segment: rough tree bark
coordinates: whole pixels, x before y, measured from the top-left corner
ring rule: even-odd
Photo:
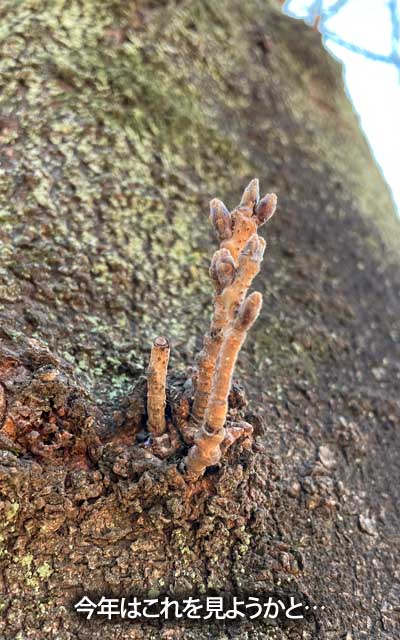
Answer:
[[[171,2],[86,0],[23,2],[3,0],[0,10],[1,69],[0,298],[0,637],[5,639],[182,638],[371,639],[400,637],[398,612],[399,488],[399,228],[389,196],[345,96],[339,66],[323,51],[318,33],[281,15],[279,3],[272,0]],[[265,265],[256,280],[265,305],[241,355],[237,374],[251,402],[236,383],[230,410],[253,425],[257,437],[252,448],[235,443],[220,467],[189,487],[173,462],[151,454],[146,447],[146,372],[151,341],[162,334],[172,344],[166,418],[177,427],[190,416],[187,373],[209,324],[212,291],[206,270],[216,242],[208,223],[208,201],[216,195],[233,207],[251,177],[258,176],[263,189],[278,193],[280,215],[269,224]],[[73,605],[82,594],[209,594],[223,592],[294,594],[316,608],[304,621],[185,626],[171,620],[163,625],[89,622],[74,614]]]

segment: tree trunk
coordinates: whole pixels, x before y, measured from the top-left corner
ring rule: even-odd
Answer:
[[[363,639],[400,637],[398,608],[399,488],[399,227],[390,198],[343,90],[340,67],[322,48],[319,33],[280,14],[280,3],[272,0],[167,2],[82,0],[23,3],[5,0],[1,9],[2,112],[1,116],[0,423],[0,637],[6,640],[126,638]],[[185,450],[163,460],[149,452],[142,437],[146,424],[146,372],[152,339],[163,334],[171,345],[167,402],[167,419],[177,420],[189,370],[210,321],[212,293],[207,264],[218,244],[208,221],[208,200],[217,196],[233,207],[250,178],[258,176],[262,190],[278,193],[278,212],[267,228],[267,253],[256,285],[264,297],[264,307],[245,344],[236,374],[250,399],[247,408],[237,385],[238,412],[255,427],[254,443],[236,443],[219,466],[194,483],[187,483],[178,466]],[[222,594],[256,596],[269,593],[284,600],[293,595],[308,608],[303,620],[267,619],[238,622],[131,621],[94,616],[89,622],[73,608],[82,596],[196,597]]]

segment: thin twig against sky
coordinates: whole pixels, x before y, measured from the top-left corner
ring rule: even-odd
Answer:
[[[331,4],[325,0],[315,0],[311,2],[304,2],[301,13],[293,8],[294,4],[293,0],[288,0],[284,6],[284,12],[293,17],[302,17],[308,24],[317,25],[324,39],[329,40],[344,47],[353,52],[364,56],[372,60],[396,66],[399,72],[400,79],[400,29],[399,6],[398,0],[388,0],[384,9],[389,12],[390,16],[392,29],[391,42],[391,48],[389,54],[383,54],[368,48],[363,47],[342,37],[335,31],[331,30],[329,26],[330,20],[340,12],[346,6],[351,4],[353,0],[338,0],[335,3]]]

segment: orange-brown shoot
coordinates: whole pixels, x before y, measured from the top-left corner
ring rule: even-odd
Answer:
[[[214,254],[211,264],[210,272],[216,291],[214,299],[214,310],[209,333],[204,336],[203,348],[198,357],[198,374],[192,412],[191,423],[193,427],[202,425],[211,390],[212,380],[225,329],[238,310],[244,299],[253,279],[259,270],[265,247],[265,241],[257,235],[257,228],[269,219],[275,211],[277,199],[275,194],[268,194],[259,202],[259,180],[253,179],[244,192],[239,206],[230,213],[220,200],[214,198],[210,204],[210,218],[221,240],[221,248]]]
[[[262,297],[260,293],[254,292],[244,302],[236,318],[227,331],[219,354],[215,371],[212,382],[212,389],[205,415],[205,421],[185,461],[188,478],[195,481],[205,470],[209,466],[215,465],[221,458],[221,446],[226,436],[226,431],[224,427],[228,410],[228,398],[232,381],[232,377],[238,354],[248,332],[258,315],[262,305]]]
[[[212,389],[205,415],[205,423],[208,430],[214,433],[222,428],[225,424],[228,408],[228,396],[230,391],[232,379],[237,357],[247,335],[248,331],[258,316],[262,305],[262,295],[258,292],[254,292],[248,296],[243,304],[236,318],[227,329],[223,343],[220,350],[212,383]]]
[[[161,336],[155,339],[152,345],[149,365],[147,373],[147,425],[148,431],[157,436],[164,434],[166,430],[165,412],[166,400],[166,378],[170,349],[168,341],[165,337]]]
[[[258,315],[262,304],[261,294],[254,292],[246,298],[249,287],[259,270],[265,248],[265,241],[257,235],[257,229],[273,216],[276,208],[277,199],[275,194],[267,194],[259,201],[259,183],[255,178],[245,190],[239,206],[230,213],[220,200],[215,199],[210,202],[210,218],[218,233],[221,243],[211,262],[210,274],[215,285],[214,310],[210,331],[204,338],[203,347],[198,359],[198,375],[192,411],[191,425],[201,427],[185,461],[187,474],[190,479],[197,479],[208,466],[216,464],[221,456],[221,444],[224,451],[240,435],[249,433],[248,428],[236,427],[234,432],[226,431],[225,426],[228,410],[228,398],[237,357],[248,332]]]

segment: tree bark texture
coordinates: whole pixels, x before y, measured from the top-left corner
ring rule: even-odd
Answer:
[[[367,640],[400,638],[398,611],[400,383],[399,226],[390,197],[344,93],[340,66],[324,52],[318,33],[280,14],[280,3],[272,0],[132,1],[75,0],[3,1],[0,10],[1,83],[0,288],[0,638],[26,640],[195,638]],[[207,268],[217,243],[208,219],[208,201],[217,196],[233,208],[248,180],[257,175],[262,190],[278,194],[278,213],[262,232],[268,241],[264,262],[255,284],[265,304],[240,356],[236,375],[248,394],[237,410],[255,429],[254,445],[233,444],[220,468],[189,486],[173,460],[150,454],[141,438],[146,422],[145,377],[152,340],[161,334],[171,343],[166,418],[177,423],[190,412],[190,398],[184,402],[187,377],[210,321],[212,290]],[[162,624],[86,621],[72,609],[81,595],[192,595],[224,592],[257,594],[266,591],[293,593],[316,608],[304,621],[186,625],[174,620]],[[236,398],[244,397],[236,382]]]

